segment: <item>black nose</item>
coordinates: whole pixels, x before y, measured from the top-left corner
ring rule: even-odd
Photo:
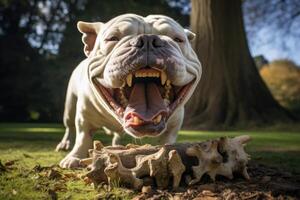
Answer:
[[[143,34],[141,35],[140,35],[134,39],[133,40],[131,44],[136,47],[141,48],[141,49],[144,48],[148,50],[158,48],[163,47],[163,41],[156,35],[147,34]]]

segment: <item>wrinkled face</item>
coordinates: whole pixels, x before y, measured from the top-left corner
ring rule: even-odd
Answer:
[[[166,128],[169,119],[179,106],[185,104],[195,88],[201,76],[201,66],[190,44],[190,40],[194,37],[193,33],[183,29],[180,25],[170,18],[159,15],[154,15],[144,18],[140,16],[131,14],[127,14],[115,18],[105,24],[101,23],[89,23],[79,22],[78,25],[80,32],[84,33],[83,40],[85,44],[85,52],[89,58],[89,76],[91,83],[101,102],[109,112],[114,117],[120,122],[126,132],[135,137],[152,136],[156,136],[162,133]]]

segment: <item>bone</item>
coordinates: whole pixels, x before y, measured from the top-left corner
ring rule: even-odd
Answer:
[[[108,158],[109,165],[104,169],[104,173],[107,175],[109,186],[112,187],[116,185],[124,183],[129,185],[135,189],[138,190],[143,186],[143,180],[136,178],[136,177],[131,171],[131,170],[124,167],[118,155],[110,154]]]
[[[85,159],[81,159],[79,163],[80,165],[87,166],[91,164],[92,164],[93,159],[91,158],[87,158]]]
[[[183,164],[180,156],[176,150],[171,150],[169,153],[168,168],[173,177],[173,185],[172,185],[174,189],[178,188],[179,185],[181,180],[182,175],[186,169],[185,165]]]
[[[192,185],[200,181],[203,175],[206,173],[213,179],[211,180],[215,180],[215,174],[214,172],[217,167],[222,163],[222,156],[219,154],[218,149],[218,141],[212,141],[207,143],[207,146],[203,147],[199,145],[195,145],[187,149],[186,153],[190,156],[194,156],[197,157],[198,161],[199,164],[197,166],[193,166],[192,168],[194,177],[196,177],[194,179],[190,181],[189,185]]]
[[[101,141],[94,141],[93,144],[93,149],[96,150],[100,151],[104,146]]]
[[[157,187],[163,189],[172,186],[173,189],[177,188],[184,183],[183,173],[188,185],[198,184],[205,173],[214,181],[217,176],[222,176],[233,179],[233,172],[240,173],[246,179],[250,179],[247,169],[247,164],[250,156],[245,152],[244,147],[250,140],[250,136],[240,136],[235,138],[221,137],[223,138],[203,142],[187,143],[157,146],[145,145],[142,146],[130,144],[123,146],[112,147],[112,146],[103,147],[100,142],[94,142],[94,149],[90,150],[91,158],[81,160],[80,162],[88,167],[91,170],[86,174],[96,186],[102,183],[108,183],[110,187],[121,186],[126,186],[136,190],[140,190],[144,184],[143,177],[151,178]]]

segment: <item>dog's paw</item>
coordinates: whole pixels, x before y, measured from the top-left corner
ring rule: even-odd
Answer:
[[[65,151],[70,150],[71,146],[71,141],[69,140],[63,140],[56,146],[56,150],[57,152],[60,151]]]
[[[75,168],[80,167],[79,160],[80,162],[80,158],[74,156],[68,155],[60,162],[59,166],[62,168]]]

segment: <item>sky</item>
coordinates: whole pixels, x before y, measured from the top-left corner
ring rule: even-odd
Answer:
[[[271,5],[282,2],[279,0],[270,0],[266,1],[254,0],[244,1],[244,18],[247,37],[250,50],[253,57],[262,55],[269,61],[277,59],[290,59],[300,66],[300,14],[296,23],[295,21],[289,28],[294,33],[298,33],[297,37],[292,35],[291,33],[285,33],[286,25],[284,17],[289,16],[288,13],[296,10],[300,12],[300,9],[293,9],[297,2],[292,2],[300,0],[289,0],[290,3],[285,4],[286,6],[279,11],[279,17],[275,18],[270,15],[264,15],[263,11],[259,19],[256,14],[261,10],[256,8],[264,8],[269,12],[273,11]],[[167,0],[170,6],[181,10],[182,14],[189,15],[191,10],[190,0]],[[50,43],[46,43],[40,50],[46,49],[55,54],[58,54],[59,44],[62,39],[62,34],[57,34],[55,37],[57,41],[54,41],[54,44]],[[42,13],[47,17],[50,13],[50,4],[41,4],[40,7]],[[40,41],[33,37],[28,36],[29,41],[33,47],[40,47]],[[37,35],[42,35],[46,27],[42,24],[36,25],[37,31]],[[264,22],[263,16],[266,18],[270,16],[271,19],[269,23]],[[283,21],[282,26],[276,26],[276,21]],[[259,23],[249,23],[252,14],[252,21],[254,15],[254,21]],[[62,26],[60,30],[64,30],[65,26]],[[246,6],[250,6],[250,9],[245,9]],[[265,3],[262,7],[262,2]],[[278,11],[278,8],[274,9]]]
[[[300,67],[300,15],[296,18],[294,23],[292,23],[290,28],[291,32],[287,33],[285,31],[287,23],[283,24],[281,27],[276,25],[276,21],[284,20],[290,13],[289,12],[295,11],[300,12],[298,8],[292,7],[300,0],[289,0],[282,9],[280,15],[276,18],[271,18],[271,15],[266,15],[262,17],[270,17],[272,21],[256,27],[247,22],[247,21],[252,13],[248,14],[245,8],[247,2],[251,8],[251,4],[255,5],[256,4],[260,5],[261,3],[265,3],[264,6],[265,10],[272,9],[271,6],[281,3],[284,5],[283,2],[277,2],[281,0],[269,0],[263,2],[259,0],[250,0],[244,2],[244,15],[245,27],[249,45],[250,51],[253,57],[257,56],[262,55],[269,61],[280,59],[289,59],[295,62]],[[190,0],[167,0],[170,6],[180,8],[182,13],[189,15],[191,10]],[[293,32],[299,35],[292,35]],[[256,18],[260,21],[262,19]]]

